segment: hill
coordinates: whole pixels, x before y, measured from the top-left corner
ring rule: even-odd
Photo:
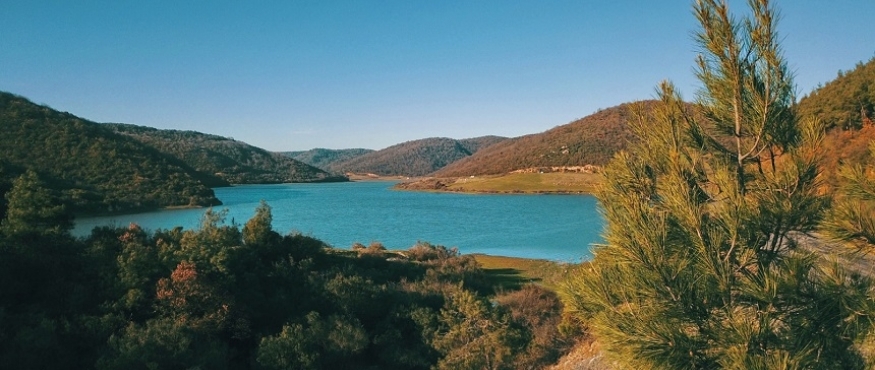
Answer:
[[[343,149],[337,150],[320,148],[316,148],[306,151],[279,152],[282,154],[312,166],[325,170],[329,169],[336,163],[349,160],[369,153],[374,152],[374,150],[368,149]]]
[[[345,177],[332,175],[322,170],[280,154],[267,151],[233,139],[193,131],[165,130],[127,124],[104,124],[117,133],[134,139],[155,148],[161,152],[179,159],[200,172],[218,177],[232,184],[278,183],[301,182],[346,181]]]
[[[449,164],[470,156],[484,148],[489,147],[508,139],[501,137],[491,136],[459,140],[447,138],[429,138],[411,141],[391,146],[387,148],[333,164],[330,169],[338,172],[369,173],[385,176],[422,176],[433,172]]]
[[[29,169],[34,170],[51,187],[60,194],[62,199],[76,213],[130,212],[169,206],[205,206],[221,204],[209,187],[228,185],[224,180],[199,173],[178,159],[164,155],[155,149],[133,139],[120,135],[97,123],[46,107],[37,105],[24,98],[5,92],[0,92],[0,163],[4,177],[13,177]]]
[[[624,149],[633,136],[627,125],[627,121],[631,116],[631,102],[616,107],[601,110],[596,113],[565,125],[559,126],[542,133],[528,135],[504,141],[488,147],[467,158],[458,161],[434,173],[435,177],[453,177],[475,175],[486,175],[507,173],[516,170],[537,167],[552,167],[594,165],[605,165],[617,151]]]
[[[866,164],[872,161],[868,147],[875,138],[875,127],[872,122],[875,117],[875,57],[866,63],[858,63],[852,71],[840,72],[837,78],[818,88],[800,101],[797,107],[799,115],[804,118],[818,118],[829,128],[823,144],[828,149],[824,151],[823,166],[827,179],[834,181],[833,175],[840,164]]]
[[[864,114],[870,119],[875,119],[875,57],[866,63],[859,62],[852,71],[840,72],[837,78],[814,90],[807,96],[800,100],[798,107],[799,114],[803,116],[816,116],[830,128],[849,129],[856,129],[861,128]]]

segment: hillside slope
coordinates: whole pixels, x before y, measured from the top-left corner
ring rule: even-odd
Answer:
[[[627,125],[627,121],[631,116],[630,110],[632,102],[615,107],[602,110],[596,113],[565,125],[559,126],[542,133],[523,136],[501,142],[484,149],[469,157],[458,161],[434,173],[435,177],[448,177],[499,174],[532,167],[605,165],[618,150],[624,149],[633,136]]]
[[[478,151],[506,140],[506,138],[494,136],[487,136],[475,138],[459,140],[447,138],[429,138],[411,141],[395,145],[345,161],[332,164],[331,169],[338,172],[369,173],[386,176],[422,176],[433,172],[449,164],[469,156]]]
[[[329,170],[333,164],[349,160],[375,151],[368,149],[342,149],[338,150],[319,148],[309,150],[305,151],[279,152],[282,154],[315,167],[325,170]]]
[[[875,57],[866,63],[858,63],[852,71],[840,72],[837,78],[814,90],[807,96],[801,99],[797,107],[800,116],[817,117],[829,128],[850,129],[861,128],[863,114],[867,115],[869,119],[875,119]]]
[[[127,124],[104,124],[119,134],[127,136],[155,148],[163,153],[180,159],[196,170],[217,177],[234,184],[280,183],[301,182],[346,181],[345,177],[332,175],[322,170],[280,154],[267,151],[229,138],[192,131],[166,130]]]
[[[200,174],[185,164],[135,140],[115,133],[103,126],[68,113],[37,105],[24,98],[0,91],[0,163],[4,169],[4,176],[13,176],[27,169],[33,169],[53,188],[58,191],[74,213],[130,212],[168,206],[204,206],[221,204],[209,187],[228,185],[224,181],[212,176]]]
[[[820,87],[801,100],[797,106],[800,117],[804,119],[817,118],[829,128],[824,140],[825,151],[822,163],[826,179],[831,182],[835,181],[834,173],[841,164],[855,164],[868,165],[873,162],[868,148],[875,138],[875,86],[875,57],[866,63],[858,63],[854,69],[840,74],[837,78]]]

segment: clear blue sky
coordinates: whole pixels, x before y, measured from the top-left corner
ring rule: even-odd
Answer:
[[[505,0],[239,1],[80,1],[0,0],[0,89],[97,122],[124,122],[160,128],[187,129],[228,136],[271,150],[363,147],[377,149],[408,140],[437,136],[461,138],[489,135],[517,136],[540,132],[621,103],[654,97],[655,86],[664,78],[675,82],[689,101],[698,87],[692,72],[696,49],[691,34],[698,29],[688,0],[586,0],[564,1]],[[788,61],[795,72],[800,95],[875,56],[875,0],[786,0],[776,1],[782,16],[779,28]],[[730,7],[739,13],[747,7],[745,1],[729,0]]]

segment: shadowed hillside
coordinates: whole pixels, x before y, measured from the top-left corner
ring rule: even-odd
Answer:
[[[198,171],[218,177],[235,184],[278,183],[300,182],[345,181],[344,177],[331,175],[324,171],[281,154],[267,151],[229,138],[192,131],[164,130],[128,124],[105,124],[116,132],[133,138],[162,152],[180,159]]]
[[[603,110],[574,122],[554,128],[543,133],[528,135],[503,141],[480,151],[470,157],[463,159],[437,171],[434,175],[438,177],[450,177],[474,175],[501,174],[520,169],[547,166],[558,166],[603,165],[618,151],[624,149],[633,136],[627,126],[627,121],[632,115],[629,109],[632,105],[628,103],[619,106]]]
[[[203,206],[220,204],[209,187],[228,185],[214,176],[200,174],[185,164],[137,141],[115,133],[103,126],[72,115],[34,104],[26,99],[9,93],[0,92],[0,160],[4,177],[16,176],[27,169],[35,170],[62,198],[72,211],[82,213],[127,212],[170,206]]]
[[[368,149],[342,149],[338,150],[319,148],[309,150],[305,151],[279,152],[282,154],[302,162],[321,169],[326,170],[330,169],[333,164],[344,161],[346,161],[375,151]]]
[[[422,176],[433,172],[449,164],[469,156],[482,149],[508,139],[502,137],[492,136],[483,137],[460,140],[456,140],[448,138],[430,138],[406,142],[358,157],[332,165],[330,169],[338,172],[371,173],[386,176]]]

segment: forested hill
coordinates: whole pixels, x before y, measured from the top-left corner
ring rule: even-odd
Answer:
[[[230,138],[192,131],[166,130],[127,124],[104,124],[109,128],[120,134],[133,138],[166,154],[180,159],[198,171],[218,177],[232,184],[277,183],[300,182],[345,181],[349,179],[339,175],[334,175],[281,154],[270,152]]]
[[[449,164],[472,155],[482,149],[508,139],[494,135],[475,138],[459,140],[447,138],[430,138],[411,141],[399,144],[374,152],[333,164],[330,169],[340,172],[369,173],[387,176],[399,175],[408,176],[420,176],[429,174]]]
[[[144,144],[116,133],[99,124],[43,106],[37,105],[24,98],[5,92],[0,93],[0,176],[7,178],[14,177],[29,169],[34,170],[49,186],[55,190],[73,212],[84,213],[126,212],[150,209],[167,206],[182,206],[191,205],[204,206],[221,204],[209,187],[227,185],[222,179],[199,173],[178,159],[167,156]]]
[[[862,125],[862,117],[864,113],[871,119],[875,119],[875,57],[865,64],[861,62],[856,65],[854,69],[846,72],[840,72],[837,78],[814,90],[807,96],[800,100],[798,105],[799,113],[803,116],[816,116],[830,128],[851,129],[859,129]]]
[[[333,164],[344,161],[370,153],[375,151],[370,149],[343,149],[337,150],[320,148],[317,148],[305,151],[279,152],[282,154],[312,166],[325,170],[329,170]]]
[[[626,124],[631,115],[630,102],[616,107],[605,109],[586,117],[568,124],[556,127],[543,133],[528,135],[504,141],[484,149],[469,157],[454,163],[438,171],[434,175],[440,177],[448,177],[507,173],[515,170],[535,167],[556,166],[605,165],[615,153],[625,148],[633,136]]]
[[[822,164],[828,179],[834,180],[834,173],[840,164],[869,164],[873,159],[868,148],[870,144],[875,138],[875,86],[875,57],[866,63],[858,63],[851,71],[841,72],[837,78],[816,89],[800,101],[797,108],[802,119],[818,118],[829,129],[824,142],[826,148]]]

